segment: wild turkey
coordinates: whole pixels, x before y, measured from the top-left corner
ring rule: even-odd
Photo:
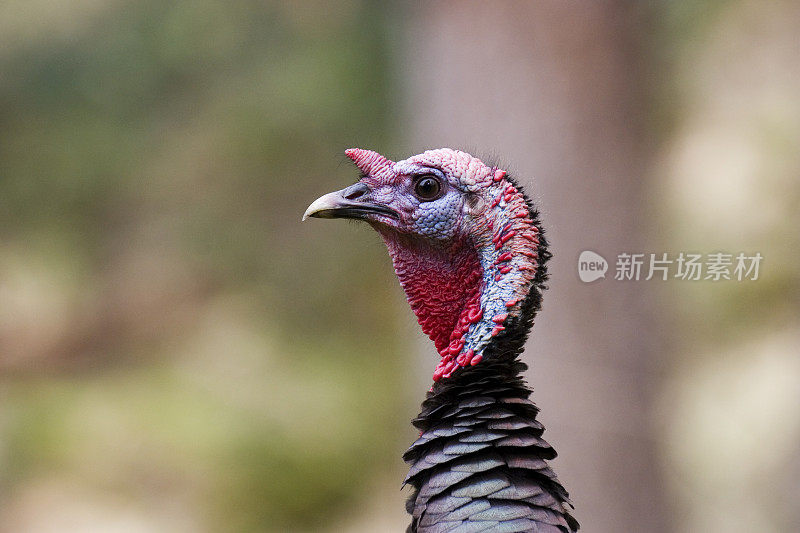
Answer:
[[[520,375],[528,367],[518,359],[541,302],[541,294],[547,277],[545,263],[550,258],[537,211],[516,182],[504,171],[461,151],[446,148],[428,151],[396,163],[371,150],[351,149],[345,152],[361,171],[361,180],[348,188],[322,196],[310,205],[303,217],[360,219],[366,221],[381,235],[389,249],[397,275],[424,333],[432,339],[441,358],[433,373],[434,383],[413,423],[422,433],[403,456],[411,468],[404,482],[414,488],[406,506],[413,519],[407,531],[422,533],[460,533],[484,531],[569,533],[579,529],[567,493],[547,463],[557,453],[542,439],[543,427],[536,419],[538,409],[528,398],[531,392]]]

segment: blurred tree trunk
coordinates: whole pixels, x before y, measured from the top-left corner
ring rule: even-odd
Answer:
[[[647,48],[642,43],[649,26],[646,15],[626,3],[472,3],[446,2],[418,5],[406,29],[405,108],[409,138],[406,152],[445,146],[474,151],[480,157],[500,156],[539,205],[554,255],[550,264],[551,282],[524,358],[533,366],[528,377],[548,431],[545,435],[561,454],[554,467],[576,503],[576,516],[590,532],[666,531],[664,503],[651,423],[651,404],[658,337],[644,283],[613,281],[616,254],[643,250],[646,170],[650,156],[645,124]],[[584,285],[576,275],[578,253],[588,248],[606,256],[610,267],[607,279]]]

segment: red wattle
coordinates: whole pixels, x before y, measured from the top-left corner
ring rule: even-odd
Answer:
[[[458,243],[449,250],[434,250],[416,247],[412,242],[387,237],[386,241],[398,276],[407,296],[412,309],[416,315],[424,333],[431,338],[440,354],[452,353],[456,346],[460,350],[463,346],[463,324],[473,323],[481,318],[480,299],[483,272],[477,253],[472,244],[464,241]]]

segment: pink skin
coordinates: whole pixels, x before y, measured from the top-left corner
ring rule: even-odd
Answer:
[[[539,230],[533,224],[523,196],[507,178],[505,171],[489,167],[469,154],[449,149],[432,150],[396,163],[374,152],[360,149],[350,149],[345,152],[365,175],[359,182],[367,186],[354,201],[390,208],[396,215],[372,212],[360,215],[380,233],[386,243],[399,279],[423,330],[433,341],[441,357],[434,374],[434,380],[448,377],[460,368],[477,364],[482,360],[482,350],[491,338],[503,331],[506,319],[519,313],[521,301],[528,292],[536,271]],[[439,196],[431,200],[422,199],[415,192],[415,185],[426,176],[433,176],[441,186]]]

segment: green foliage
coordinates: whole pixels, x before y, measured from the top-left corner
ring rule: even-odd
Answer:
[[[321,527],[348,501],[352,501],[365,479],[396,461],[399,450],[386,440],[406,424],[383,415],[397,399],[401,349],[392,331],[395,285],[375,237],[340,224],[300,225],[300,214],[315,196],[353,181],[352,167],[340,164],[343,150],[353,145],[381,148],[392,137],[392,89],[387,62],[390,33],[383,9],[371,3],[300,4],[202,1],[124,2],[28,21],[32,29],[8,37],[0,62],[0,274],[17,309],[0,315],[0,384],[6,415],[0,419],[0,507],[13,508],[29,486],[50,478],[66,479],[90,494],[109,494],[140,504],[144,513],[159,515],[144,504],[156,498],[179,499],[204,528],[215,531],[263,531]]]

